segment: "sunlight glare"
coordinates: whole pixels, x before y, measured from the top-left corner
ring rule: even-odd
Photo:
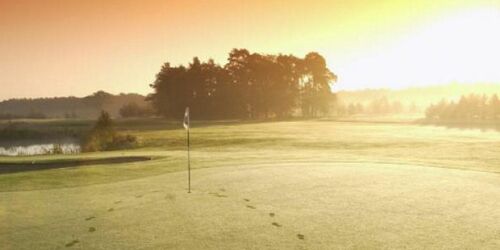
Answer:
[[[393,88],[402,88],[410,86],[418,86],[434,84],[444,84],[454,82],[474,83],[479,82],[500,82],[500,73],[498,69],[500,54],[499,43],[500,45],[500,11],[496,9],[475,9],[438,18],[417,30],[411,31],[391,44],[373,53],[360,55],[353,63],[338,69],[339,75],[344,77],[338,80],[344,89],[352,89],[362,87],[368,82],[373,82]]]

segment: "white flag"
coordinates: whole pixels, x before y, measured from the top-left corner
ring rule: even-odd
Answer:
[[[184,118],[183,125],[185,129],[189,129],[190,123],[189,111],[189,107],[186,107]]]

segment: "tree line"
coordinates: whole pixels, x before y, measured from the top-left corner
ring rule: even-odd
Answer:
[[[471,94],[466,96],[462,96],[458,101],[447,101],[443,99],[439,103],[430,105],[426,111],[426,118],[430,120],[468,121],[473,120],[491,120],[500,121],[500,101],[497,95],[495,94],[489,97],[482,95]]]
[[[228,59],[225,65],[216,64],[212,59],[202,63],[196,56],[188,66],[182,65],[175,67],[169,63],[165,63],[157,75],[154,83],[150,85],[155,91],[147,97],[158,113],[166,117],[180,119],[183,115],[185,107],[189,106],[192,115],[198,119],[223,119],[232,118],[253,119],[268,118],[272,117],[281,118],[290,116],[298,111],[304,117],[315,117],[328,112],[329,103],[332,99],[331,85],[336,81],[337,76],[327,68],[325,59],[318,53],[312,52],[301,58],[291,55],[271,55],[252,53],[245,49],[233,49],[229,54]]]
[[[413,113],[419,113],[419,108],[414,101],[406,105],[398,100],[390,101],[387,97],[383,97],[377,98],[363,102],[345,102],[340,99],[335,103],[332,114],[343,116],[344,115],[385,115],[390,114]]]
[[[102,91],[97,91],[91,95],[80,98],[78,97],[64,97],[24,99],[12,99],[0,101],[0,120],[7,119],[13,119],[28,118],[32,119],[55,118],[94,118],[98,117],[101,111],[105,110],[115,117],[122,113],[119,110],[123,108],[124,115],[134,115],[138,112],[147,111],[149,103],[146,102],[144,96],[137,94],[123,94],[115,95]],[[134,106],[130,107],[132,102]]]

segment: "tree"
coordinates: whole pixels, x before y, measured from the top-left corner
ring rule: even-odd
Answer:
[[[500,120],[500,101],[497,95],[495,93],[490,99],[488,105],[488,109],[489,117],[494,120]]]
[[[113,123],[108,112],[102,111],[94,126],[85,139],[82,145],[82,151],[86,152],[99,151],[105,149],[107,145],[111,143],[116,133],[114,129]]]
[[[433,104],[426,109],[426,117],[429,119],[449,120],[460,121],[471,121],[497,120],[500,116],[500,101],[497,95],[493,95],[489,98],[484,95],[476,95],[472,94],[467,96],[462,96],[458,102],[442,100],[437,104]]]
[[[244,49],[233,49],[229,54],[228,61],[224,67],[227,72],[231,86],[233,86],[233,95],[237,97],[239,101],[235,103],[235,108],[242,118],[252,118],[252,109],[251,100],[253,95],[252,91],[252,83],[250,79],[251,73],[248,65],[249,61],[250,54],[248,50]]]
[[[101,114],[93,127],[86,136],[82,143],[81,147],[83,152],[103,151],[123,149],[130,148],[134,147],[137,143],[136,137],[129,135],[122,135],[115,131],[114,124],[108,112],[102,111]]]
[[[276,77],[276,83],[272,93],[272,107],[273,111],[277,117],[285,117],[290,115],[298,104],[298,100],[300,97],[300,83],[304,70],[304,64],[302,60],[292,55],[280,55],[275,58],[277,66],[276,72],[278,73]]]
[[[337,80],[337,76],[327,68],[325,59],[319,54],[315,52],[308,53],[304,60],[304,65],[305,75],[303,78],[302,103],[302,111],[305,116],[312,117],[317,116],[319,112],[325,113],[328,112],[329,102],[331,94],[330,84],[331,84]]]
[[[127,118],[132,117],[144,117],[149,116],[153,114],[153,111],[148,107],[139,106],[137,103],[133,102],[129,102],[121,107],[119,111],[121,117]]]
[[[188,95],[185,83],[186,69],[184,66],[172,67],[169,63],[165,63],[158,74],[156,75],[156,79],[154,83],[150,85],[154,90],[154,93],[148,96],[147,100],[150,101],[158,113],[166,117],[173,118],[178,118],[183,116],[183,110],[188,103],[187,99]]]
[[[155,92],[147,97],[158,113],[166,117],[180,119],[186,106],[190,106],[193,117],[203,119],[239,118],[252,119],[290,116],[302,103],[303,115],[308,116],[315,116],[321,113],[325,114],[328,110],[329,104],[333,100],[330,85],[336,80],[336,76],[326,67],[326,63],[323,57],[317,53],[309,53],[304,60],[291,55],[269,55],[252,53],[244,49],[233,49],[229,54],[228,61],[223,67],[210,60],[202,62],[196,56],[187,67],[182,66],[172,67],[169,63],[165,63],[157,75],[154,83],[150,85]]]

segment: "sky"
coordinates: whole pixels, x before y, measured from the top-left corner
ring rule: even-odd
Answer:
[[[326,58],[329,68],[340,78],[334,86],[335,91],[369,88],[403,88],[436,84],[463,83],[500,83],[500,0],[421,0],[417,1],[397,0],[220,0],[105,0],[0,0],[0,99],[63,96],[84,96],[99,90],[115,93],[130,92],[146,94],[151,92],[150,84],[163,63],[186,64],[196,55],[204,60],[211,58],[223,65],[231,48],[246,48],[253,52],[293,54],[300,57],[312,51],[320,52]]]

